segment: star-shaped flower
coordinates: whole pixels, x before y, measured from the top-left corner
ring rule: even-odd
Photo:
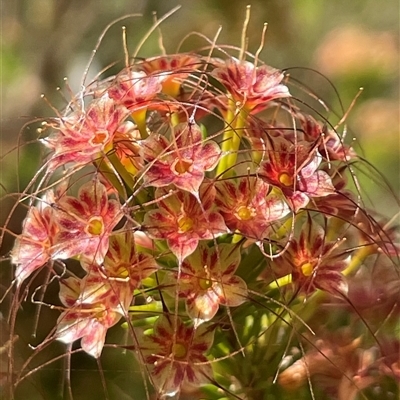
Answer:
[[[82,267],[89,273],[81,280],[74,278],[69,278],[61,281],[60,300],[68,309],[61,314],[58,320],[56,335],[57,339],[65,343],[70,343],[82,338],[81,345],[83,350],[94,357],[99,358],[104,344],[107,330],[127,314],[129,307],[133,301],[134,290],[139,286],[141,280],[153,273],[157,268],[155,261],[152,257],[146,254],[138,254],[135,249],[134,237],[131,231],[114,235],[110,239],[110,247],[104,259],[104,264],[98,265],[85,258],[81,260]]]
[[[186,302],[186,309],[188,314],[194,321],[196,326],[205,321],[211,320],[217,312],[220,304],[231,307],[237,306],[241,304],[246,300],[247,290],[247,285],[242,279],[234,274],[240,263],[240,246],[229,244],[221,244],[217,248],[213,247],[209,248],[207,245],[200,243],[195,252],[186,258],[182,264],[180,279],[177,287],[179,297],[184,298]],[[177,274],[173,277],[169,275],[168,282],[176,282]],[[171,292],[175,293],[175,286],[171,286]]]
[[[347,294],[348,290],[348,285],[346,280],[342,273],[349,263],[350,257],[346,251],[339,251],[337,248],[340,242],[327,242],[325,239],[326,234],[323,228],[319,225],[312,221],[308,221],[303,225],[299,239],[293,238],[286,252],[282,256],[275,259],[276,265],[285,269],[290,268],[293,283],[299,290],[308,294],[316,290],[317,288],[331,293],[337,295],[338,293]]]
[[[298,118],[300,122],[306,140],[312,142],[321,139],[321,143],[319,146],[319,153],[326,159],[330,161],[338,160],[345,161],[349,161],[356,157],[356,153],[352,147],[345,143],[336,131],[328,128],[321,123],[316,121],[315,119],[308,115],[297,113]]]
[[[195,250],[200,240],[207,240],[215,238],[224,233],[228,232],[222,216],[217,212],[213,208],[215,197],[215,188],[211,185],[207,184],[202,186],[199,199],[189,192],[177,191],[170,194],[169,188],[161,188],[156,190],[155,196],[158,201],[158,209],[149,211],[145,216],[144,221],[144,225],[149,235],[156,239],[165,239],[170,249],[177,257],[180,263]]]
[[[52,258],[59,228],[54,209],[50,206],[42,202],[38,208],[34,206],[29,209],[28,214],[24,221],[22,233],[17,238],[11,253],[11,260],[16,266],[15,276],[19,285],[36,270],[41,267]]]
[[[270,193],[270,186],[258,177],[239,177],[236,182],[230,179],[221,181],[216,183],[216,187],[217,193],[216,202],[228,228],[233,232],[237,231],[244,236],[251,239],[262,239],[265,235],[267,229],[275,221],[279,220],[289,213],[289,208],[285,202],[278,196]]]
[[[50,171],[54,171],[58,167],[66,164],[72,162],[76,165],[83,165],[92,161],[101,156],[112,141],[115,134],[122,123],[129,113],[124,107],[119,106],[105,94],[101,98],[93,100],[88,106],[86,110],[81,109],[59,119],[53,126],[56,130],[48,137],[43,139],[43,143],[54,151],[47,166]]]
[[[233,98],[237,102],[248,111],[254,113],[258,112],[267,107],[268,103],[276,99],[290,97],[288,87],[280,82],[285,78],[282,72],[269,66],[265,65],[257,67],[252,63],[248,61],[242,61],[232,58],[212,71],[212,75],[225,86],[228,92]]]
[[[120,104],[127,108],[131,112],[136,111],[141,108],[146,108],[157,94],[161,92],[162,86],[161,87],[162,78],[154,75],[148,75],[144,72],[142,72],[127,70],[117,76],[115,80],[108,89],[108,96],[118,104]]]
[[[58,211],[57,214],[60,230],[56,240],[64,246],[58,253],[58,258],[64,259],[76,256],[82,256],[90,259],[98,264],[102,263],[109,246],[109,237],[113,229],[122,217],[121,205],[117,200],[108,198],[105,186],[98,181],[93,181],[85,183],[79,190],[77,198],[70,196],[63,196],[56,205]]]
[[[200,64],[200,59],[198,55],[192,54],[174,54],[176,55],[160,56],[144,60],[144,62],[137,66],[150,75],[154,75],[162,79],[162,92],[170,96],[174,97],[178,96],[181,85],[192,71],[196,71]]]
[[[118,322],[124,314],[131,301],[133,295],[132,291],[130,298],[125,296],[125,303],[121,303],[121,299],[116,293],[114,289],[93,269],[84,279],[80,280],[76,278],[68,278],[60,282],[60,299],[67,308],[59,317],[57,323],[57,327],[55,335],[58,340],[64,343],[72,343],[81,338],[81,346],[84,351],[96,358],[100,357],[105,341],[107,330]]]
[[[204,179],[205,171],[210,171],[216,166],[220,158],[221,152],[217,143],[209,140],[205,142],[202,138],[200,129],[197,125],[185,123],[177,126],[173,131],[173,138],[169,141],[166,137],[159,134],[153,134],[141,143],[143,157],[149,164],[145,167],[144,178],[145,184],[157,187],[165,186],[172,184],[181,189],[197,194],[200,186]]]
[[[153,257],[147,254],[136,251],[136,241],[133,232],[127,231],[114,234],[110,237],[108,250],[101,265],[96,266],[91,259],[81,259],[81,265],[89,274],[95,267],[103,277],[106,280],[111,284],[123,286],[124,285],[128,286],[131,292],[138,287],[141,281],[157,270],[157,265]]]
[[[270,184],[280,188],[289,203],[295,212],[307,205],[311,197],[321,197],[330,195],[335,193],[335,189],[329,176],[326,172],[318,169],[322,159],[315,146],[307,142],[292,143],[288,140],[280,137],[274,137],[270,139],[271,146],[267,151],[268,159],[262,162],[258,171],[258,175],[264,180]]]
[[[180,318],[164,316],[159,317],[154,327],[153,334],[144,337],[141,347],[144,361],[149,367],[151,378],[158,390],[158,395],[163,395],[172,396],[179,393],[180,389],[183,384],[187,384],[198,387],[201,384],[207,382],[208,378],[212,376],[212,370],[211,365],[207,363],[207,357],[204,355],[211,346],[213,341],[213,331],[203,325],[196,329],[192,326],[186,326]]]

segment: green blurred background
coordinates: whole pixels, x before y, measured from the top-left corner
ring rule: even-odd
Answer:
[[[168,53],[174,53],[182,39],[193,31],[200,32],[212,40],[221,24],[223,29],[217,43],[239,46],[246,5],[251,3],[252,13],[248,31],[250,52],[255,52],[259,46],[263,23],[268,22],[267,41],[260,58],[276,68],[305,67],[318,70],[333,82],[346,110],[361,87],[365,88],[348,117],[348,139],[356,139],[356,149],[382,172],[388,181],[393,193],[387,187],[382,177],[365,167],[360,175],[361,185],[369,205],[390,217],[399,211],[394,197],[398,197],[400,184],[399,171],[399,4],[398,0],[275,0],[244,1],[234,0],[182,0],[182,7],[161,25],[164,45]],[[6,194],[22,190],[27,185],[40,161],[38,147],[32,145],[15,150],[19,142],[34,139],[36,125],[23,129],[24,124],[36,117],[54,116],[54,111],[39,97],[43,92],[55,108],[64,107],[65,101],[55,88],[64,86],[63,78],[67,77],[73,91],[77,91],[85,67],[101,33],[108,23],[128,13],[141,13],[142,17],[130,18],[118,23],[110,29],[99,48],[89,73],[89,77],[115,61],[123,61],[123,52],[121,26],[126,25],[129,48],[132,52],[153,23],[153,10],[160,17],[180,3],[174,0],[1,0],[1,13],[1,153],[0,176],[1,187],[0,220],[3,225],[15,198]],[[329,83],[313,72],[303,69],[296,69],[291,72],[341,114],[338,99]],[[153,34],[145,43],[138,56],[145,57],[159,54],[157,34]],[[45,395],[47,384],[52,386],[51,375],[43,375],[38,396],[22,394],[20,398],[56,398],[49,394]],[[205,40],[193,35],[184,41],[182,49],[188,51],[207,45]],[[23,215],[22,207],[14,215],[8,226],[11,231],[19,231]],[[76,395],[77,399],[101,398],[102,389],[93,385],[91,398],[84,390]],[[3,290],[7,287],[10,271],[7,263],[2,263],[0,274]],[[1,254],[7,254],[12,244],[12,236],[8,234],[2,245]],[[118,379],[127,379],[126,385],[131,384],[130,374]],[[93,382],[98,382],[98,372],[94,372]],[[48,318],[54,322],[56,313]]]

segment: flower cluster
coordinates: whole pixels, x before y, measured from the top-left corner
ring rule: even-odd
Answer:
[[[158,397],[170,396],[199,389],[204,383],[216,395],[223,388],[235,398],[261,398],[261,390],[271,390],[277,372],[282,397],[292,381],[299,387],[320,370],[339,375],[341,384],[337,398],[344,399],[346,390],[357,393],[388,378],[398,380],[398,361],[387,358],[376,360],[380,374],[368,364],[365,370],[356,372],[351,356],[361,342],[360,335],[372,333],[364,319],[354,311],[349,319],[358,323],[357,337],[350,337],[342,347],[331,340],[317,344],[285,370],[284,362],[289,340],[302,349],[303,330],[312,331],[318,309],[321,323],[329,324],[329,303],[341,312],[353,303],[354,277],[364,273],[370,262],[385,259],[387,269],[398,253],[393,231],[377,222],[361,204],[358,194],[351,191],[352,165],[359,161],[356,151],[342,140],[337,128],[307,112],[290,92],[290,80],[286,73],[256,61],[230,57],[225,60],[208,55],[184,53],[138,61],[124,67],[118,75],[94,83],[72,100],[67,109],[45,125],[43,143],[48,152],[43,167],[45,178],[37,187],[37,191],[11,253],[17,291],[30,287],[46,268],[57,290],[61,311],[51,338],[70,345],[79,340],[82,351],[100,359],[109,329],[116,325],[127,331],[131,344],[118,343],[134,351]],[[243,368],[266,364],[264,378],[232,366],[240,353],[244,355]],[[398,302],[387,313],[388,322],[399,312]],[[231,382],[222,376],[223,367],[232,375]],[[392,343],[396,339],[387,334],[386,341]]]

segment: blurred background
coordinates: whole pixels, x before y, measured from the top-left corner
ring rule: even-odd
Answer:
[[[347,118],[349,139],[356,139],[356,149],[387,178],[387,185],[381,175],[364,166],[360,177],[360,182],[368,204],[389,217],[398,212],[398,206],[393,199],[398,196],[400,187],[399,138],[399,0],[379,2],[372,0],[247,0],[183,0],[181,8],[160,25],[167,53],[175,53],[182,40],[192,32],[199,32],[212,40],[220,26],[224,27],[216,43],[239,46],[246,5],[251,3],[252,9],[248,31],[250,51],[254,53],[260,45],[263,23],[268,22],[266,43],[260,58],[269,65],[282,69],[297,67],[290,73],[309,87],[339,114],[343,115],[337,95],[327,80],[307,68],[315,69],[333,82],[346,111],[361,87],[365,88]],[[56,87],[65,88],[64,77],[68,77],[68,82],[73,91],[77,91],[85,68],[98,39],[104,29],[110,22],[127,14],[138,13],[142,17],[132,17],[111,26],[99,48],[89,71],[89,78],[116,61],[123,61],[122,25],[126,25],[129,50],[133,52],[153,23],[155,10],[159,19],[180,3],[175,0],[1,0],[1,83],[0,132],[1,136],[0,193],[0,218],[2,227],[15,198],[10,194],[25,188],[40,163],[40,153],[35,145],[23,147],[19,143],[35,139],[37,124],[22,128],[31,120],[54,115],[54,111],[41,97],[42,92],[54,107],[61,108],[66,104]],[[159,54],[157,31],[149,37],[139,52],[140,58]],[[197,35],[189,35],[179,49],[187,51],[206,46],[208,42]],[[7,226],[11,231],[18,232],[24,215],[22,207]],[[12,236],[8,235],[2,244],[1,255],[7,254],[12,245]],[[4,285],[10,270],[3,262],[0,278]]]

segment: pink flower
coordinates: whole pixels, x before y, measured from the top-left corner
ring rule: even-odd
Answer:
[[[339,191],[336,193],[323,197],[313,199],[313,201],[315,208],[326,216],[326,217],[337,216],[342,219],[349,221],[351,221],[357,213],[360,208],[356,201],[352,199],[354,196],[352,192],[346,190],[344,191]]]
[[[209,377],[212,377],[212,370],[211,365],[207,363],[207,359],[204,353],[210,348],[213,341],[213,332],[208,329],[203,325],[196,329],[191,326],[185,326],[180,318],[178,318],[176,327],[174,317],[160,316],[155,324],[153,334],[144,337],[142,347],[141,346],[144,361],[149,367],[151,378],[158,390],[158,394],[172,396],[180,392],[180,388],[184,383],[198,387],[199,385],[208,381]]]
[[[252,63],[247,61],[241,61],[231,57],[225,64],[213,70],[212,75],[225,86],[229,94],[246,109],[250,112],[254,113],[258,112],[267,107],[268,103],[276,99],[290,97],[288,87],[280,82],[285,78],[282,72],[269,66],[265,65],[257,67]]]
[[[43,139],[43,143],[54,151],[48,164],[48,170],[53,171],[60,166],[72,162],[78,165],[86,164],[101,156],[111,142],[120,125],[128,115],[128,111],[123,107],[119,106],[111,99],[107,95],[103,95],[101,98],[93,100],[89,105],[87,110],[78,110],[67,116],[60,119],[55,126],[55,132],[45,139]]]
[[[340,137],[339,134],[332,129],[328,129],[320,123],[313,119],[311,116],[298,113],[299,120],[306,140],[310,142],[313,142],[322,138],[321,143],[319,146],[319,152],[325,159],[333,161],[335,160],[348,161],[356,157],[356,153],[352,147],[344,143],[343,138]]]
[[[192,71],[195,71],[201,65],[199,56],[194,54],[175,54],[177,55],[159,56],[148,59],[138,65],[139,69],[140,68],[148,74],[154,75],[162,79],[162,92],[173,97],[177,97],[179,94],[179,90],[182,84]]]
[[[143,157],[149,164],[144,173],[144,181],[146,185],[157,187],[166,186],[173,183],[177,188],[197,194],[200,186],[204,179],[205,171],[210,171],[217,165],[221,152],[218,145],[212,141],[205,142],[202,138],[200,129],[196,124],[181,124],[174,128],[173,138],[170,142],[165,136],[154,134],[142,142],[142,151]]]
[[[268,159],[261,163],[258,174],[261,178],[270,184],[279,187],[292,207],[295,212],[302,208],[306,207],[311,197],[321,197],[330,195],[335,193],[335,189],[329,176],[326,172],[317,170],[322,160],[322,158],[314,147],[310,144],[306,142],[291,143],[290,141],[279,137],[273,137],[271,140],[271,146],[267,151]]]
[[[104,344],[107,330],[127,314],[129,307],[133,301],[134,290],[138,287],[141,281],[157,269],[156,261],[149,255],[136,253],[134,237],[131,231],[111,236],[109,249],[102,265],[97,265],[90,260],[85,258],[81,260],[82,267],[89,273],[80,281],[75,278],[69,278],[61,282],[60,297],[62,303],[69,308],[61,314],[58,320],[56,338],[65,343],[70,343],[82,338],[81,345],[83,350],[94,357],[99,358]]]
[[[72,343],[81,338],[81,346],[84,351],[96,358],[100,357],[105,341],[107,330],[119,321],[132,300],[133,292],[131,292],[130,298],[125,296],[125,303],[121,303],[121,299],[112,287],[99,275],[97,271],[94,270],[81,281],[76,278],[69,278],[60,282],[60,300],[68,309],[59,316],[55,335],[58,340],[64,343]]]
[[[161,84],[162,78],[158,76],[148,75],[146,73],[128,70],[117,76],[115,80],[108,89],[108,96],[118,104],[120,104],[127,108],[132,112],[141,108],[145,109],[156,95],[161,92],[162,88]]]
[[[217,312],[220,304],[227,306],[234,307],[241,304],[246,300],[247,290],[247,285],[242,279],[234,274],[240,263],[240,246],[228,244],[222,244],[216,247],[209,248],[207,245],[200,243],[195,252],[186,258],[182,264],[182,271],[177,288],[179,297],[186,299],[186,309],[188,314],[195,322],[196,326],[205,321],[211,320]],[[175,286],[170,289],[174,290]]]
[[[136,240],[133,232],[129,231],[112,235],[109,240],[109,247],[102,264],[98,266],[92,264],[92,260],[82,259],[81,262],[82,267],[89,273],[93,268],[97,268],[102,277],[112,285],[127,286],[131,292],[139,286],[140,282],[158,269],[157,265],[153,257],[147,254],[137,252],[136,247]]]
[[[368,350],[365,350],[362,346],[361,337],[355,338],[352,337],[344,330],[332,332],[320,332],[316,341],[314,336],[307,341],[312,344],[311,349],[306,351],[304,355],[279,374],[278,383],[289,390],[297,390],[303,386],[310,382],[310,378],[328,391],[327,398],[334,398],[340,400],[355,399],[357,391],[368,386],[378,379],[376,372],[374,379],[370,374],[369,370],[373,352],[367,355]],[[356,384],[355,380],[357,377],[361,378]]]
[[[289,213],[289,209],[286,203],[278,196],[270,193],[270,186],[265,182],[260,179],[253,177],[240,177],[236,182],[232,180],[225,180],[216,183],[216,187],[217,193],[216,202],[228,228],[233,232],[237,231],[241,234],[252,239],[262,239],[265,235],[267,229],[271,226],[272,222],[279,220]]]
[[[155,239],[165,239],[170,249],[177,257],[180,263],[195,250],[200,240],[206,240],[215,238],[228,231],[221,215],[217,212],[213,210],[213,206],[215,197],[215,188],[211,185],[207,185],[200,188],[200,200],[190,193],[182,191],[178,191],[168,196],[170,192],[167,188],[163,188],[157,189],[155,196],[158,200],[159,209],[149,211],[145,216],[144,221],[144,225],[146,230],[151,237]]]
[[[287,251],[280,257],[275,259],[275,264],[285,269],[290,268],[293,283],[299,290],[308,294],[316,290],[317,288],[337,295],[338,293],[347,294],[348,290],[348,284],[341,272],[347,267],[351,256],[345,251],[342,252],[337,250],[339,242],[325,242],[325,230],[314,222],[308,221],[302,228],[299,239],[293,239]]]
[[[123,216],[120,203],[116,200],[108,199],[107,192],[105,186],[97,181],[86,182],[79,190],[78,197],[66,196],[62,197],[57,204],[57,213],[60,230],[56,240],[64,246],[57,254],[57,258],[65,259],[76,256],[83,256],[88,258],[99,264],[101,264],[108,249],[109,243],[109,237],[113,229]]]
[[[30,207],[28,214],[24,221],[21,235],[17,237],[11,255],[11,260],[13,264],[17,265],[15,275],[19,286],[25,279],[51,259],[54,251],[53,246],[56,242],[56,239],[59,229],[54,209],[42,203],[39,207]]]

